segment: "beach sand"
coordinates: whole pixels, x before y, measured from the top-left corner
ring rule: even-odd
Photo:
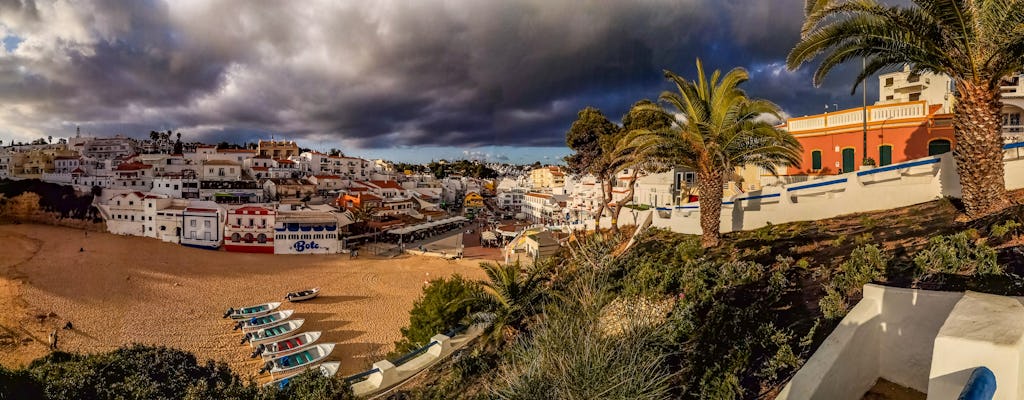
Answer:
[[[23,365],[47,353],[47,333],[72,321],[74,330],[59,330],[59,348],[71,352],[101,352],[132,343],[169,346],[192,352],[202,361],[208,359],[226,362],[242,376],[254,375],[261,363],[249,358],[250,347],[238,344],[241,336],[222,315],[227,308],[281,300],[286,291],[321,286],[321,296],[308,302],[282,304],[281,309],[295,309],[292,319],[305,319],[302,331],[322,331],[321,343],[338,343],[329,359],[341,362],[341,374],[360,372],[382,358],[401,336],[399,329],[408,323],[408,313],[427,280],[456,273],[474,279],[484,278],[477,261],[454,261],[406,255],[393,258],[370,258],[363,254],[351,261],[348,255],[275,255],[232,253],[188,248],[148,238],[115,235],[40,225],[0,225],[0,308],[0,364],[9,367]]]

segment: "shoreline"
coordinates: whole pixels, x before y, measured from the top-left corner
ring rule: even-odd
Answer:
[[[322,288],[320,297],[308,302],[282,304],[281,309],[295,309],[292,319],[302,318],[306,322],[300,331],[323,331],[322,343],[338,343],[328,361],[342,361],[340,375],[358,372],[383,357],[400,337],[399,329],[408,323],[408,313],[427,280],[458,273],[470,279],[482,279],[484,275],[473,260],[447,260],[409,255],[390,258],[364,256],[350,260],[347,255],[283,255],[239,253],[188,248],[149,238],[116,235],[43,225],[0,225],[0,239],[10,244],[4,261],[0,263],[0,305],[14,311],[0,319],[0,364],[9,367],[21,366],[47,353],[46,334],[70,321],[75,326],[73,331],[58,330],[60,350],[80,352],[100,352],[135,343],[169,346],[192,352],[201,360],[225,361],[244,378],[253,375],[261,362],[248,358],[249,347],[237,344],[242,334],[231,330],[231,322],[220,317],[226,308],[279,300],[286,291],[318,286]]]

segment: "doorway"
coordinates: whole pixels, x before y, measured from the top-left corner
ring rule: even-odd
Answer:
[[[846,173],[854,171],[855,165],[855,150],[852,148],[846,148],[842,150],[842,173]]]

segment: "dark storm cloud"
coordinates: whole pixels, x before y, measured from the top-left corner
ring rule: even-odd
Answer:
[[[653,98],[669,87],[661,77],[664,68],[692,77],[694,58],[703,57],[709,67],[743,66],[751,70],[750,94],[776,101],[791,113],[818,112],[823,104],[847,99],[854,69],[841,70],[821,89],[811,88],[808,68],[791,73],[781,66],[786,53],[798,37],[803,0],[647,0],[631,2],[585,1],[581,2],[476,0],[454,1],[305,2],[187,1],[88,2],[0,0],[0,39],[14,37],[22,40],[13,51],[0,47],[0,135],[22,138],[69,134],[78,123],[102,134],[123,133],[142,137],[151,130],[173,128],[210,141],[228,139],[240,142],[274,134],[307,141],[325,141],[366,148],[420,145],[463,146],[562,146],[565,132],[580,108],[592,104],[617,120],[636,99]]]

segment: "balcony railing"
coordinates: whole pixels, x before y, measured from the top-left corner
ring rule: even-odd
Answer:
[[[863,110],[859,107],[838,112],[798,118],[793,118],[787,121],[787,130],[793,133],[822,129],[857,125],[863,123]],[[923,101],[872,106],[867,107],[869,123],[882,122],[889,120],[912,118],[922,118],[927,116],[927,104]]]

